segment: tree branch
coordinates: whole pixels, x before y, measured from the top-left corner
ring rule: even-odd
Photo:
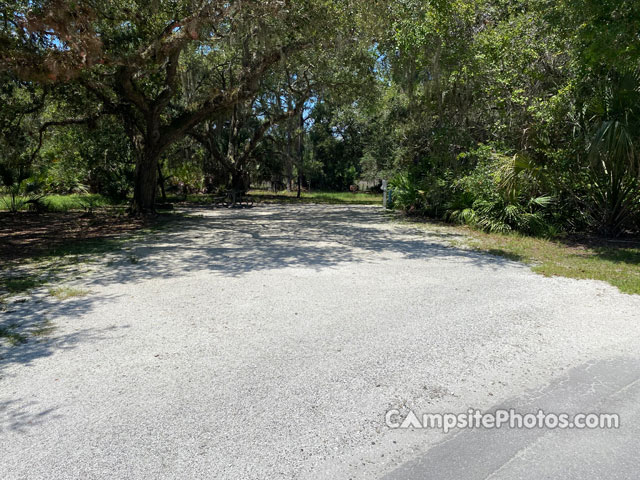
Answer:
[[[38,134],[38,142],[37,146],[30,156],[30,162],[34,161],[36,156],[39,152],[42,147],[44,134],[48,128],[55,126],[64,126],[82,124],[94,122],[104,114],[104,112],[100,112],[92,116],[82,118],[74,119],[70,119],[55,121],[49,121],[44,123],[40,128]]]
[[[121,67],[116,74],[116,79],[119,89],[124,97],[136,106],[142,113],[146,115],[150,114],[150,100],[138,88],[133,81],[133,77],[131,69],[127,67]]]
[[[289,54],[306,48],[310,43],[305,41],[293,43],[273,51],[264,56],[258,61],[247,67],[241,75],[238,87],[230,91],[217,90],[197,110],[184,113],[176,118],[168,125],[162,128],[162,150],[192,129],[197,124],[214,114],[231,108],[236,104],[251,97],[259,89],[259,81],[267,70]]]
[[[275,125],[283,121],[294,117],[299,114],[302,109],[306,99],[298,101],[294,109],[285,112],[262,123],[258,129],[257,128],[250,140],[246,142],[242,152],[242,160],[249,156],[256,148],[258,144],[268,130]]]

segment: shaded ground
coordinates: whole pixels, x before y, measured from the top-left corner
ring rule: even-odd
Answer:
[[[134,231],[148,225],[144,220],[131,218],[123,215],[118,216],[108,212],[100,212],[89,215],[79,212],[37,214],[22,212],[15,214],[0,212],[0,261],[15,260],[53,252],[89,240],[101,240],[113,238],[123,234]]]
[[[379,478],[427,454],[446,437],[437,431],[388,430],[383,419],[388,409],[459,413],[471,407],[485,409],[533,390],[543,392],[583,365],[598,365],[613,357],[624,357],[635,369],[640,351],[640,297],[625,295],[601,282],[542,277],[510,259],[449,246],[457,237],[449,231],[429,231],[391,222],[379,208],[350,206],[270,205],[243,210],[195,209],[161,231],[134,240],[104,258],[90,274],[70,277],[62,287],[81,289],[89,294],[62,300],[37,290],[34,299],[8,304],[0,323],[38,327],[45,321],[55,329],[49,335],[12,347],[0,347],[0,466],[4,478],[146,478],[315,479]],[[613,439],[627,449],[637,449],[633,418],[625,418]],[[563,395],[544,397],[548,408],[563,409]],[[598,411],[597,397],[579,407]],[[623,382],[634,382],[640,373],[631,369]],[[477,454],[488,461],[496,456],[491,451]],[[529,445],[520,436],[515,445]],[[598,380],[585,379],[586,388]]]
[[[597,236],[599,235],[574,234],[560,240],[569,247],[588,249],[608,247],[611,248],[629,248],[640,249],[640,238],[632,236],[627,236],[616,238]]]

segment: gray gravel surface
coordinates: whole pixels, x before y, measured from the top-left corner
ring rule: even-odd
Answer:
[[[9,306],[0,323],[48,321],[56,329],[47,337],[0,351],[0,476],[4,479],[208,479],[377,478],[414,468],[414,478],[429,478],[416,463],[448,437],[437,431],[389,430],[383,416],[389,408],[427,412],[465,412],[469,407],[487,409],[510,399],[526,398],[531,407],[531,392],[552,388],[581,366],[620,358],[632,363],[640,357],[640,296],[627,296],[601,282],[539,277],[523,264],[450,246],[447,231],[427,231],[391,222],[379,208],[354,206],[274,205],[242,210],[197,210],[168,229],[129,244],[128,250],[104,259],[93,272],[68,282],[91,291],[90,295],[61,301],[45,296]],[[581,394],[579,389],[545,397],[549,409],[567,405],[559,400]],[[539,443],[536,459],[562,448]],[[634,383],[640,373],[632,370],[621,382]],[[623,428],[612,437],[628,446]],[[597,410],[596,402],[568,404]],[[563,459],[575,455],[568,445]],[[475,442],[462,441],[459,450]],[[475,455],[493,456],[489,450]]]

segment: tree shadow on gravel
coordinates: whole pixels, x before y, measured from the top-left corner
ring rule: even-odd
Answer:
[[[100,275],[96,282],[102,284],[129,282],[150,278],[169,278],[196,270],[208,270],[224,276],[235,277],[258,271],[297,267],[319,270],[345,263],[366,263],[379,262],[381,258],[420,259],[445,257],[487,268],[502,268],[513,261],[446,245],[446,240],[455,239],[457,235],[437,232],[426,233],[419,229],[389,224],[379,209],[363,207],[284,206],[272,206],[243,210],[215,210],[193,209],[189,217],[179,219],[167,230],[146,239],[144,243],[133,246],[125,258]]]
[[[56,408],[48,408],[44,409],[38,406],[36,402],[20,399],[18,400],[12,400],[0,401],[0,434],[4,432],[15,431],[22,433],[28,433],[28,430],[52,419],[60,417],[56,412]]]
[[[390,223],[381,210],[374,207],[287,205],[272,205],[246,209],[191,209],[188,216],[179,217],[161,230],[129,243],[120,251],[112,253],[109,261],[100,266],[97,274],[88,274],[85,287],[133,283],[150,279],[175,278],[194,271],[208,271],[221,276],[237,278],[258,271],[276,270],[290,267],[320,270],[348,263],[379,263],[389,258],[410,259],[446,258],[453,262],[462,262],[484,268],[499,269],[514,263],[507,259],[449,246],[445,241],[455,239],[457,235],[422,230]],[[95,340],[115,333],[83,329],[81,325],[71,334],[59,334],[54,330],[58,318],[80,318],[90,312],[94,306],[112,300],[93,293],[85,297],[61,302],[47,295],[8,305],[0,316],[0,328],[15,328],[16,332],[26,336],[26,342],[12,346],[0,345],[0,376],[2,367],[12,363],[28,364],[36,359],[48,356],[57,350],[74,348],[78,343]],[[48,324],[53,325],[53,331],[41,336],[32,334]]]
[[[108,336],[117,335],[120,330],[128,327],[124,326],[113,327],[99,330],[79,327],[71,333],[59,333],[55,320],[62,317],[77,319],[91,310],[97,303],[109,301],[109,298],[92,296],[76,298],[62,302],[51,296],[39,296],[28,300],[23,298],[13,303],[8,304],[0,316],[0,329],[11,332],[19,340],[13,344],[5,339],[0,345],[0,380],[7,375],[4,367],[13,364],[22,364],[27,366],[38,359],[49,356],[59,351],[72,349],[82,342],[97,341]]]

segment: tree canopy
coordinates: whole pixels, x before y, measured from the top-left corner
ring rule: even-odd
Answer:
[[[639,169],[640,7],[632,0],[400,0],[133,1],[129,0],[11,1],[0,8],[0,64],[2,108],[0,115],[0,169],[4,189],[16,192],[89,190],[131,199],[133,214],[151,213],[163,187],[208,193],[224,187],[243,191],[256,184],[285,188],[347,189],[356,182],[374,187],[382,178],[391,179],[397,208],[499,231],[515,230],[548,235],[561,231],[595,230],[612,235],[640,229]]]

